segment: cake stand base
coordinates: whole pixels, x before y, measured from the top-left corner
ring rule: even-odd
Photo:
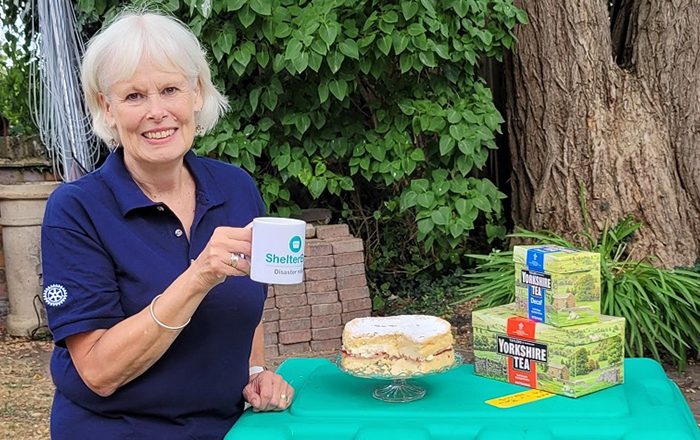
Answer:
[[[374,398],[382,401],[395,403],[415,401],[424,397],[426,393],[425,389],[419,386],[408,383],[405,379],[394,379],[390,384],[375,389],[372,394]]]

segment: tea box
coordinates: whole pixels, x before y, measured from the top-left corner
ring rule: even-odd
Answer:
[[[512,304],[474,311],[472,315],[473,327],[474,367],[477,375],[571,397],[579,397],[623,382],[624,336],[624,318],[601,315],[599,322],[568,327],[556,327],[527,319],[516,315],[516,304]]]
[[[600,295],[601,291],[600,274],[600,257],[598,253],[570,249],[558,246],[514,246],[513,257],[515,268],[515,300],[518,308],[517,314],[535,321],[561,327],[597,322],[600,314]]]

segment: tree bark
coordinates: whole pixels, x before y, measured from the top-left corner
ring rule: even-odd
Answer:
[[[612,25],[606,0],[522,0],[516,2],[528,12],[531,24],[517,28],[518,46],[507,64],[507,123],[512,166],[512,212],[514,223],[533,230],[547,229],[575,239],[585,229],[583,205],[590,217],[594,235],[629,214],[643,223],[631,245],[630,251],[632,258],[657,257],[656,264],[666,267],[690,266],[698,259],[700,248],[700,29],[700,3],[696,0],[616,0],[612,9]]]

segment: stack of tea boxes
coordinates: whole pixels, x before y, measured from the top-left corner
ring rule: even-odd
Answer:
[[[473,325],[475,374],[571,397],[579,397],[623,382],[624,334],[624,318],[600,315],[600,254],[554,246],[515,246],[513,253],[515,269],[515,303],[473,312]]]

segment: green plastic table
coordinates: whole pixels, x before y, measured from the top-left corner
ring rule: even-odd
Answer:
[[[700,440],[700,432],[683,396],[658,363],[649,359],[625,359],[625,383],[576,399],[556,396],[506,409],[499,409],[483,402],[487,400],[527,390],[526,388],[476,376],[471,365],[466,364],[444,373],[410,380],[428,390],[424,399],[406,403],[387,403],[374,399],[370,393],[385,381],[353,377],[341,371],[330,360],[298,358],[285,361],[277,371],[294,386],[296,394],[293,404],[287,411],[258,413],[247,410],[226,436],[224,440],[289,440],[293,439],[414,440],[442,439],[447,440],[594,440]]]

